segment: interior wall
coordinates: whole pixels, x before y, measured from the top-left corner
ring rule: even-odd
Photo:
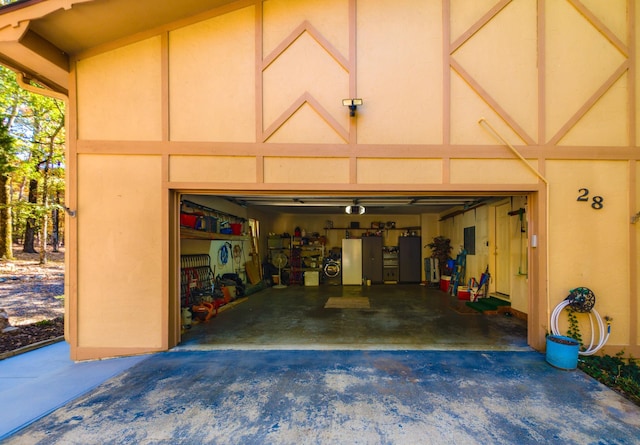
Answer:
[[[368,232],[373,234],[379,230],[370,228],[372,223],[381,223],[394,222],[396,229],[382,230],[384,246],[397,246],[399,236],[408,231],[415,231],[419,233],[421,226],[421,215],[415,215],[361,215],[326,215],[320,214],[304,215],[282,214],[277,217],[273,226],[273,232],[279,234],[287,233],[293,236],[296,226],[306,232],[308,236],[314,232],[326,237],[326,248],[341,247],[342,239],[346,238],[347,230],[350,238],[359,238]],[[359,228],[352,228],[351,223],[357,223]],[[330,226],[334,228],[330,230],[324,230]]]
[[[447,212],[439,216],[446,218],[440,224],[442,235],[451,239],[452,251],[451,255],[454,260],[464,247],[464,229],[468,227],[475,227],[475,254],[466,254],[466,270],[465,281],[474,278],[478,281],[487,268],[495,275],[495,237],[493,233],[496,223],[493,217],[494,206],[500,203],[508,203],[512,212],[524,209],[522,224],[519,215],[515,214],[509,218],[509,249],[510,253],[509,268],[510,279],[508,298],[513,309],[526,314],[530,312],[529,304],[530,298],[528,278],[529,268],[528,260],[529,254],[528,207],[527,196],[514,196],[490,204],[467,210],[460,214],[447,218]],[[494,276],[492,276],[489,286],[489,291],[494,292]]]

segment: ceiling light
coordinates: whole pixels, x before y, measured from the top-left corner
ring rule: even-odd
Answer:
[[[345,213],[348,214],[356,214],[361,215],[365,213],[365,207],[363,206],[355,205],[345,206]]]

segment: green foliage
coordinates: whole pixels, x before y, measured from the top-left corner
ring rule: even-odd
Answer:
[[[34,323],[35,326],[46,327],[44,326],[49,326],[53,324],[53,322],[54,321],[45,319],[46,320],[41,320],[37,322]]]
[[[636,404],[640,406],[640,368],[636,360],[632,357],[625,359],[623,350],[613,357],[608,355],[596,356],[580,356],[577,367],[587,374],[609,387],[621,393]],[[577,317],[577,311],[570,307],[567,309],[569,325],[566,336],[577,340],[580,344],[582,350],[584,350],[583,344]]]
[[[580,348],[584,350],[581,333],[580,333],[578,321],[577,317],[577,313],[573,308],[569,306],[567,310],[568,316],[569,325],[566,336],[575,339],[580,344]]]
[[[441,273],[444,274],[446,270],[447,262],[451,258],[450,255],[452,248],[450,243],[450,239],[443,236],[436,236],[431,243],[426,246],[432,249],[432,258],[437,258],[438,260]]]
[[[622,351],[612,357],[608,355],[598,356],[585,356],[580,358],[578,368],[602,383],[622,393],[628,398],[636,404],[640,406],[640,368],[638,365],[637,360],[632,357],[628,359],[623,358],[624,353]]]
[[[55,208],[59,209],[63,207],[65,168],[65,103],[55,99],[23,90],[17,83],[15,73],[0,66],[0,122],[8,131],[14,142],[12,153],[0,149],[0,174],[5,170],[8,174],[9,202],[12,212],[12,231],[16,240],[23,240],[27,225],[39,231],[40,240],[46,239],[51,234],[47,221]],[[35,199],[29,199],[29,185],[33,180],[37,185]]]

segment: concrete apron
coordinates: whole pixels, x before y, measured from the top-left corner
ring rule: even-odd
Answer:
[[[542,354],[536,352],[490,351],[272,351],[178,351],[153,355],[90,392],[31,425],[8,439],[6,444],[199,443],[251,444],[362,443],[492,444],[535,443],[637,443],[640,436],[640,409],[579,371],[569,372],[556,369],[546,363]]]

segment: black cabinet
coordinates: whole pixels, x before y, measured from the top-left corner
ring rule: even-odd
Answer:
[[[363,265],[362,270],[363,278],[365,278],[373,283],[383,283],[383,237],[373,236],[371,237],[362,237],[362,257]]]
[[[398,252],[399,274],[399,283],[419,283],[421,280],[421,256],[422,252],[421,245],[421,237],[417,236],[402,236],[398,238]]]

